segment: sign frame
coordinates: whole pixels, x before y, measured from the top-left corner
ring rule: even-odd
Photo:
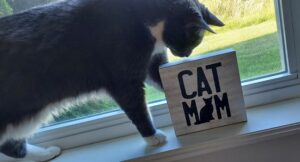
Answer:
[[[232,49],[223,50],[214,52],[185,59],[181,61],[173,62],[162,65],[159,69],[168,105],[176,135],[182,135],[227,125],[247,121],[245,106],[238,67],[236,52]]]

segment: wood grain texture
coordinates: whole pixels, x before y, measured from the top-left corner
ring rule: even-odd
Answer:
[[[176,135],[181,135],[204,130],[212,128],[240,122],[246,121],[246,115],[238,67],[236,53],[234,50],[229,49],[195,57],[182,61],[163,65],[160,69],[160,73],[170,112]],[[227,105],[229,108],[229,115],[226,109]],[[180,88],[180,81],[184,88]],[[204,84],[206,79],[209,84]],[[228,100],[227,101],[224,95],[227,95]],[[218,118],[218,109],[220,113]],[[187,120],[191,121],[189,125]],[[195,108],[198,110],[196,114]]]

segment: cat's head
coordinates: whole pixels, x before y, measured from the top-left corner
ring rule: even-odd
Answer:
[[[221,26],[225,25],[213,14],[202,4],[197,1],[199,0],[172,0],[169,7],[168,15],[165,21],[165,28],[163,36],[163,39],[167,47],[171,50],[174,55],[181,57],[185,57],[189,56],[194,48],[200,44],[204,36],[205,31],[215,32],[208,25]]]

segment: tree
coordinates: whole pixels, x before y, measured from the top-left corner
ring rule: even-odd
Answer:
[[[9,4],[8,4],[6,0],[0,0],[0,17],[5,16],[11,14],[12,14],[13,11]]]

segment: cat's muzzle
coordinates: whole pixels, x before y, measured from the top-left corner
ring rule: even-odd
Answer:
[[[179,51],[171,49],[171,51],[175,56],[182,57],[189,57],[191,54],[193,50],[191,49],[190,49],[183,51]]]

